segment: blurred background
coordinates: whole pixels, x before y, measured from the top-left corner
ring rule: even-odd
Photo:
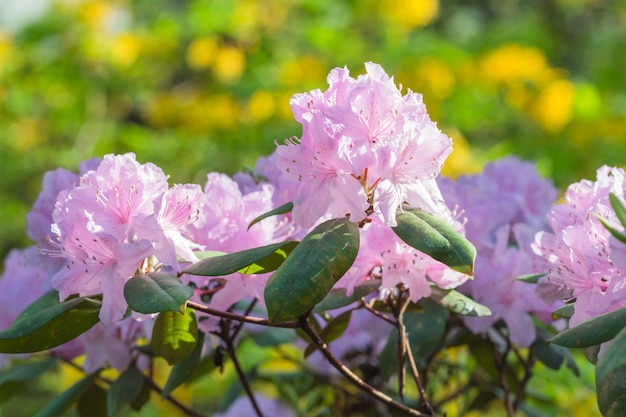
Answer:
[[[0,244],[2,257],[13,247],[26,246],[25,216],[40,190],[43,172],[60,166],[75,171],[82,160],[110,153],[136,152],[139,162],[154,162],[170,175],[172,183],[205,181],[207,171],[219,171],[232,174],[273,151],[275,142],[302,132],[288,109],[291,94],[326,87],[325,75],[334,67],[347,66],[356,76],[367,60],[379,63],[406,89],[422,93],[432,119],[454,140],[454,150],[443,172],[452,176],[479,171],[485,162],[510,153],[531,161],[562,190],[571,182],[595,177],[595,170],[603,164],[622,166],[626,163],[626,2],[622,0],[495,0],[478,2],[466,0],[0,0]],[[593,403],[588,394],[571,399]],[[579,407],[587,417],[590,408]]]

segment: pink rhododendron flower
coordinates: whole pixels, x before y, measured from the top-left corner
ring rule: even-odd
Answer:
[[[450,289],[458,286],[471,278],[467,275],[455,271],[438,261],[406,244],[388,227],[379,220],[375,220],[361,228],[361,242],[357,257],[352,267],[336,284],[336,288],[346,288],[349,294],[353,291],[354,287],[369,279],[382,279],[381,291],[393,291],[397,285],[402,285],[409,290],[410,297],[414,302],[431,294],[431,282],[441,288]]]
[[[388,226],[396,226],[396,212],[405,201],[430,213],[440,212],[442,199],[434,179],[438,174],[446,157],[451,151],[451,140],[440,131],[428,116],[421,95],[409,92],[403,96],[392,80],[378,64],[366,63],[366,74],[353,79],[346,68],[335,68],[328,76],[329,89],[324,92],[317,90],[294,96],[290,102],[296,120],[304,126],[301,138],[287,140],[285,145],[277,148],[277,165],[287,176],[300,183],[294,202],[293,216],[296,223],[308,228],[327,213],[334,217],[350,216],[350,221],[359,222],[372,213]]]
[[[246,181],[242,191],[238,183],[224,174],[210,173],[207,177],[204,193],[206,202],[199,214],[199,220],[188,228],[194,242],[202,245],[206,250],[231,253],[282,241],[288,237],[287,230],[279,219],[272,217],[265,219],[248,230],[248,226],[253,219],[273,208],[273,187],[269,184]],[[205,277],[182,275],[183,282],[192,284],[195,288],[194,300],[218,309],[226,310],[239,301],[246,298],[257,298],[262,304],[264,287],[270,274],[256,275],[247,275],[235,273],[224,277]],[[199,312],[201,330],[208,331],[214,327],[215,320]],[[240,181],[246,178],[240,177]]]
[[[626,270],[621,267],[625,264],[618,259],[623,251],[622,243],[612,239],[610,234],[596,217],[600,217],[617,229],[623,229],[610,205],[608,195],[613,192],[623,203],[625,196],[625,172],[621,169],[604,166],[597,170],[597,178],[595,182],[586,180],[570,185],[565,194],[564,203],[554,206],[549,215],[549,219],[552,231],[537,233],[532,249],[543,258],[541,264],[548,272],[547,280],[569,294],[569,298],[575,299],[574,306],[575,312],[570,321],[570,327],[601,314],[626,306],[626,295],[623,289],[626,276]]]
[[[166,175],[155,164],[138,164],[133,153],[122,155],[106,155],[96,169],[86,172],[74,187],[58,193],[55,209],[52,214],[51,239],[57,246],[56,255],[66,258],[66,266],[52,277],[52,285],[64,299],[71,295],[90,296],[103,293],[103,303],[99,318],[107,325],[124,317],[127,307],[123,294],[124,285],[136,272],[147,258],[152,256],[175,271],[180,269],[177,260],[177,254],[195,260],[192,250],[201,246],[189,240],[190,225],[197,220],[204,197],[198,186],[177,186],[169,188]],[[52,250],[47,250],[49,254],[55,255]]]

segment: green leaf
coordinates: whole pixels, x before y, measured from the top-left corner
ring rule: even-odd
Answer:
[[[270,211],[259,216],[252,221],[249,225],[247,229],[248,231],[254,224],[258,223],[266,218],[271,217],[277,215],[286,214],[292,211],[293,207],[293,202],[288,202]]]
[[[534,274],[529,274],[520,276],[516,278],[516,280],[533,284],[537,284],[540,278],[546,275],[545,273],[538,273]]]
[[[165,311],[160,313],[155,321],[152,334],[151,345],[156,355],[163,357],[170,365],[177,363],[186,358],[193,352],[196,346],[198,338],[198,333],[197,324],[194,312],[190,309],[186,309],[184,313],[173,311]]]
[[[193,294],[193,290],[189,287],[181,283],[180,279],[174,275],[163,272],[153,272],[153,273],[137,275],[131,278],[126,284],[124,288],[124,296],[130,308],[137,312],[147,314],[156,313],[166,311],[181,311],[181,307]]]
[[[353,292],[350,296],[346,295],[346,289],[337,289],[331,290],[325,298],[318,304],[314,307],[313,312],[321,312],[340,308],[348,305],[377,290],[381,284],[381,280],[373,280],[365,282],[365,283],[355,287]]]
[[[596,386],[598,407],[604,417],[621,417],[626,416],[626,330],[622,329],[600,357],[596,367]]]
[[[451,311],[458,314],[466,316],[488,316],[492,314],[491,310],[486,306],[483,305],[455,290],[445,290],[435,286],[432,286],[432,293],[431,298],[439,303]]]
[[[176,388],[190,379],[199,365],[204,343],[204,333],[200,332],[198,334],[198,339],[194,349],[190,355],[174,365],[166,382],[162,391],[162,398],[166,397]]]
[[[583,348],[601,344],[615,337],[626,325],[626,307],[611,312],[600,315],[556,335],[547,341],[563,346],[573,348]]]
[[[611,234],[612,235],[618,240],[623,243],[626,243],[626,235],[622,233],[622,232],[611,226],[611,225],[598,215],[595,216]]]
[[[274,323],[294,320],[311,309],[327,295],[335,283],[341,278],[354,262],[359,248],[359,228],[355,223],[351,223],[347,218],[329,220],[319,225],[305,237],[284,262],[269,279],[265,289],[265,299],[270,322]]]
[[[397,213],[397,226],[392,228],[397,235],[405,242],[412,247],[419,250],[455,270],[472,276],[476,251],[473,245],[464,237],[456,231],[446,222],[430,214],[418,209],[408,209]]]
[[[183,273],[201,276],[222,276],[231,274],[238,271],[245,274],[256,274],[268,272],[276,270],[282,263],[292,250],[298,245],[298,241],[288,241],[279,243],[219,256],[210,257],[197,262],[184,270]]]
[[[98,314],[102,302],[94,299],[83,297],[71,299],[63,303],[59,302],[59,294],[55,291],[50,291],[35,301],[20,314],[9,328],[0,332],[0,353],[26,353],[46,350],[64,343],[78,336],[90,328],[99,321]]]
[[[36,417],[54,417],[59,416],[69,408],[71,404],[78,400],[83,394],[94,382],[99,372],[99,371],[88,375],[84,378],[73,385],[67,390],[56,397],[37,413]]]
[[[322,340],[327,344],[335,340],[343,334],[349,323],[352,313],[352,309],[341,314],[330,321],[323,329],[319,334]],[[304,354],[304,358],[306,358],[312,354],[316,350],[316,346],[314,343],[310,343],[305,350]]]
[[[108,417],[112,416],[120,410],[131,403],[142,391],[145,381],[141,372],[136,367],[130,367],[123,372],[110,386],[107,396],[106,401],[108,412]]]
[[[45,372],[50,370],[55,367],[58,362],[57,358],[50,358],[44,360],[13,366],[5,371],[0,373],[0,389],[6,382],[22,382],[36,377]]]
[[[609,193],[609,199],[610,203],[615,212],[617,217],[622,225],[622,226],[626,228],[626,209],[619,199],[614,193]]]
[[[553,318],[564,318],[568,319],[572,317],[574,313],[574,305],[573,303],[569,303],[562,306],[553,311],[552,314]]]
[[[111,413],[107,414],[107,391],[96,383],[89,385],[80,397],[76,408],[80,417],[104,417],[111,416]]]

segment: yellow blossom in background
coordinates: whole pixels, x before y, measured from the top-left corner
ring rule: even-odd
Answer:
[[[392,25],[397,28],[407,31],[416,28],[425,26],[432,22],[438,15],[439,9],[439,0],[382,0],[379,4],[379,9],[382,15],[387,17]]]
[[[253,94],[247,104],[246,111],[251,123],[258,123],[267,120],[275,113],[276,105],[275,100],[271,92],[264,90],[259,90]]]
[[[0,69],[4,67],[6,62],[8,61],[9,54],[11,50],[12,41],[10,36],[0,32]]]
[[[304,55],[295,59],[286,61],[280,65],[279,73],[281,84],[288,86],[296,86],[300,87],[304,84],[308,85],[311,84],[319,85],[320,82],[324,82],[328,71],[326,67],[320,61],[320,59],[310,55]]]
[[[89,0],[80,5],[78,12],[78,19],[86,25],[89,29],[94,30],[103,29],[113,10],[113,6],[108,1],[102,0]]]
[[[285,120],[293,120],[293,113],[291,109],[290,101],[293,96],[298,91],[291,91],[287,92],[281,92],[276,94],[276,112],[279,117]]]
[[[111,55],[110,57],[112,64],[120,68],[125,68],[131,66],[137,59],[141,51],[142,46],[140,38],[136,35],[132,33],[122,33],[115,38],[111,47]]]
[[[528,81],[541,82],[547,78],[551,78],[553,73],[547,62],[546,58],[542,51],[533,47],[527,47],[516,44],[506,44],[492,51],[480,59],[479,64],[481,70],[484,76],[493,82],[501,84],[509,84],[521,81]]]
[[[219,48],[216,54],[213,69],[215,75],[221,83],[231,83],[237,81],[242,75],[246,66],[246,58],[242,50],[234,46],[227,45]]]
[[[558,79],[547,86],[540,94],[533,106],[531,115],[543,129],[549,132],[556,132],[560,130],[572,119],[575,94],[575,89],[573,85],[569,80],[563,79]]]
[[[205,70],[209,68],[215,60],[218,47],[214,39],[209,37],[203,37],[194,40],[189,46],[186,51],[186,60],[190,68],[197,70]]]
[[[436,59],[427,59],[420,63],[416,70],[416,84],[420,86],[419,91],[432,94],[440,99],[446,98],[453,93],[456,83],[454,74],[451,68],[445,63]]]
[[[11,139],[11,144],[14,149],[18,151],[27,151],[40,146],[45,139],[40,120],[36,118],[29,118],[16,119],[9,127],[9,135],[6,136]]]
[[[520,81],[518,82],[514,82],[509,85],[507,90],[505,94],[505,99],[508,105],[518,110],[523,110],[529,105],[536,94],[526,83]]]
[[[463,174],[469,174],[481,171],[482,165],[472,153],[472,151],[466,139],[462,133],[455,129],[444,129],[444,132],[453,140],[453,150],[446,160],[441,171],[442,175],[452,178],[455,178]]]

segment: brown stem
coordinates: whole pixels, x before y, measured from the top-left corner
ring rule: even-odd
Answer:
[[[361,298],[358,303],[368,311],[373,314],[377,317],[389,323],[395,327],[397,324],[396,320],[393,319],[387,316],[376,310],[368,303],[365,300]]]
[[[426,410],[431,416],[435,416],[434,410],[430,403],[428,402],[424,387],[420,379],[419,372],[417,368],[415,360],[410,346],[410,342],[407,335],[405,335],[406,341],[406,352],[414,380],[418,390],[420,396]]]
[[[247,395],[258,417],[264,417],[262,412],[256,400],[253,392],[248,382],[247,377],[244,372],[237,358],[234,347],[233,342],[234,335],[228,335],[230,336],[224,339],[226,346],[227,351],[233,363],[238,376],[243,388]]]
[[[187,301],[187,306],[193,309],[204,313],[223,318],[260,325],[272,327],[291,328],[298,328],[298,322],[270,323],[269,320],[256,317],[239,315],[234,313],[217,310],[192,301]]]
[[[507,382],[506,377],[506,358],[511,349],[510,342],[506,339],[507,342],[505,350],[502,354],[499,353],[495,345],[495,342],[491,341],[491,347],[494,354],[494,359],[499,376],[501,385],[503,390],[504,394],[503,402],[509,417],[514,417],[515,413],[511,400],[510,395],[510,389]]]
[[[311,325],[306,317],[300,320],[299,325],[326,358],[328,362],[351,382],[362,390],[375,398],[379,401],[409,416],[418,417],[429,417],[422,413],[392,399],[392,398],[368,384],[355,374],[351,370],[332,354],[327,345]]]

